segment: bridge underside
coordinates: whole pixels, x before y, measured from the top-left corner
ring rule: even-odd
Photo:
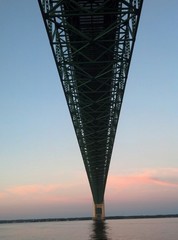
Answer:
[[[39,3],[43,17],[56,64],[60,77],[73,123],[85,166],[95,204],[103,204],[105,188],[118,121],[122,103],[131,58],[142,5],[142,0],[67,0],[39,0]]]

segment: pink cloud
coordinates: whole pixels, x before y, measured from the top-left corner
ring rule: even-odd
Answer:
[[[134,172],[127,174],[109,175],[107,184],[106,189],[106,197],[107,201],[116,202],[114,201],[123,202],[146,202],[148,201],[153,202],[159,199],[160,202],[165,201],[171,198],[178,200],[178,169],[166,168],[158,169],[148,169],[138,172]]]
[[[118,186],[123,188],[137,185],[154,185],[154,186],[158,185],[172,187],[178,187],[178,170],[177,168],[173,169],[169,168],[164,168],[162,169],[147,169],[140,172],[135,172],[130,174],[118,175],[109,175],[108,180],[108,184],[110,187],[114,187]]]
[[[82,182],[75,182],[63,184],[37,184],[16,186],[8,188],[0,192],[0,198],[2,201],[13,202],[32,202],[55,203],[70,203],[72,198],[72,202],[87,202],[91,201],[91,194],[89,184],[86,188],[86,184]],[[106,191],[111,196],[120,194],[121,196],[123,192],[126,197],[134,192],[135,194],[152,193],[158,190],[160,191],[167,190],[170,192],[170,188],[178,190],[178,168],[163,168],[161,169],[148,169],[138,172],[133,172],[129,174],[115,175],[109,174],[108,179]]]
[[[53,192],[60,189],[61,188],[62,188],[61,186],[57,184],[53,184],[45,185],[35,184],[37,185],[27,185],[17,186],[10,188],[6,190],[8,193],[17,195],[22,196],[28,195],[31,194],[35,194],[44,193],[42,194]]]
[[[43,216],[49,216],[52,214],[58,216],[66,216],[68,211],[70,216],[70,209],[74,211],[77,211],[77,207],[80,209],[85,206],[91,204],[91,196],[90,189],[86,187],[85,183],[81,182],[77,182],[73,181],[72,183],[60,184],[37,184],[14,186],[0,191],[0,218],[7,218],[4,216],[11,216],[10,219],[13,215],[23,216],[23,214],[28,214],[25,216],[35,216],[39,217],[38,213],[39,214],[43,214]]]
[[[139,172],[130,172],[132,173],[114,175],[110,172],[108,179],[106,190],[106,203],[108,202],[109,206],[115,206],[114,209],[131,209],[131,205],[133,209],[140,208],[146,209],[155,204],[159,207],[161,203],[165,206],[168,204],[172,206],[175,201],[178,201],[178,168],[162,168],[158,169],[145,169]],[[79,208],[92,205],[92,198],[89,186],[86,182],[75,179],[75,181],[59,184],[37,184],[14,186],[0,191],[0,213],[4,212],[4,216],[9,211],[10,215],[13,209],[14,212],[25,212],[36,214],[39,211],[43,211],[47,214],[54,210],[54,214],[57,210],[59,214],[64,214],[68,211]]]
[[[73,182],[72,183],[60,184],[38,184],[26,185],[14,186],[6,189],[2,191],[0,191],[0,199],[9,204],[23,202],[23,204],[34,203],[41,203],[45,204],[56,203],[66,204],[71,202],[71,198],[73,202],[89,202],[91,198],[90,197],[90,188],[86,189],[86,188],[85,184],[76,182],[77,183]]]
[[[6,198],[6,193],[4,192],[0,192],[0,200],[4,200],[2,199]]]

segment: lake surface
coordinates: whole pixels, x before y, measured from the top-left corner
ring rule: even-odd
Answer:
[[[98,223],[91,221],[75,221],[53,222],[22,223],[0,224],[0,239],[5,240],[178,240],[178,218],[164,218],[162,219],[136,219],[114,220],[107,220],[103,223]]]

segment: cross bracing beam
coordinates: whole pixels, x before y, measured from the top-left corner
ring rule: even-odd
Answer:
[[[143,0],[42,0],[38,0],[57,67],[71,116],[81,152],[88,177],[95,205],[103,203],[106,183],[112,152],[116,132],[121,108],[134,44]]]

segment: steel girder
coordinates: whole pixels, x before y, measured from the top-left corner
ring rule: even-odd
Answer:
[[[106,183],[111,157],[121,107],[132,54],[140,15],[142,6],[142,0],[38,0],[57,67],[73,123],[80,148],[90,185],[93,197],[95,203],[102,203],[104,199],[104,195]]]

